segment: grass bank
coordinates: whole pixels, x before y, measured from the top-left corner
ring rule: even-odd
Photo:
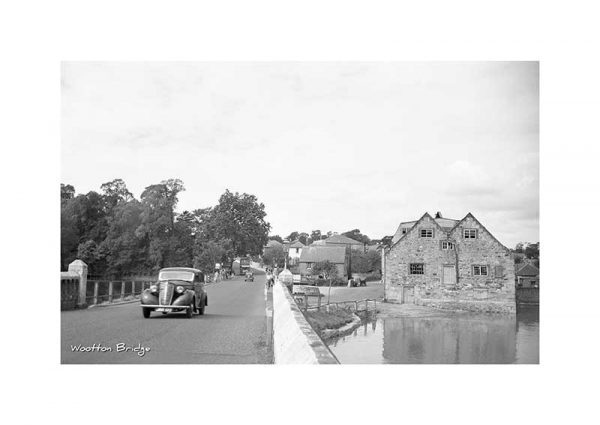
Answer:
[[[308,321],[316,332],[320,334],[325,329],[337,329],[353,321],[354,317],[351,311],[343,309],[338,309],[329,313],[323,310],[321,311],[311,311],[305,312],[305,316]]]

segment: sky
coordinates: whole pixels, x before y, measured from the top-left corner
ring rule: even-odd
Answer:
[[[357,228],[374,240],[394,233],[399,223],[417,219],[427,212],[461,220],[469,211],[506,246],[539,241],[539,64],[535,62],[201,62],[63,62],[61,72],[61,183],[74,185],[77,193],[100,190],[101,184],[121,177],[138,200],[145,187],[170,178],[181,178],[186,190],[179,195],[178,211],[214,206],[225,189],[254,194],[264,204],[272,235],[315,230],[341,232]]]

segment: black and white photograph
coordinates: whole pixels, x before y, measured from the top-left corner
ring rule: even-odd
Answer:
[[[600,33],[593,1],[577,0],[567,3],[535,0],[457,1],[239,0],[106,0],[102,2],[30,0],[3,4],[0,14],[0,81],[2,204],[2,423],[80,425],[147,424],[376,425],[395,423],[454,425],[586,424],[594,421],[600,345],[600,285],[596,284],[600,166],[600,61],[597,54]]]
[[[473,62],[63,62],[61,68],[61,363],[308,364],[539,364],[540,245],[539,240],[539,63],[530,61]]]

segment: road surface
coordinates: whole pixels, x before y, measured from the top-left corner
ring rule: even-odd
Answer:
[[[257,271],[254,282],[245,283],[241,276],[207,286],[209,303],[203,316],[195,315],[187,320],[182,312],[165,315],[153,312],[150,319],[143,319],[139,302],[133,303],[61,312],[61,364],[99,363],[139,363],[144,364],[167,363],[203,364],[222,363],[272,363],[270,342],[267,338],[267,322],[265,292],[265,275]],[[72,348],[79,346],[92,351],[77,351]]]

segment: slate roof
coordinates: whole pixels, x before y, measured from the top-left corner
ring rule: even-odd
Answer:
[[[345,264],[346,248],[342,246],[308,246],[303,249],[300,256],[299,262],[304,263],[308,262],[313,263],[325,261],[329,261],[332,263]]]
[[[288,247],[293,248],[303,248],[306,246],[303,243],[298,240],[296,240]]]
[[[333,235],[325,240],[325,243],[330,244],[341,244],[360,245],[364,245],[360,242],[355,240],[348,237],[344,235],[338,235],[340,234],[336,235]]]
[[[515,275],[520,276],[538,276],[539,274],[539,269],[532,264],[528,263],[526,263],[515,272]]]
[[[267,243],[266,247],[269,248],[271,248],[279,246],[280,247],[284,245],[276,240],[269,240]]]
[[[448,232],[453,229],[455,225],[459,222],[459,220],[444,218],[435,218],[431,217],[444,231]],[[419,220],[415,220],[413,221],[401,222],[396,231],[392,239],[392,245],[396,243],[402,236],[402,229],[404,228],[408,230]]]

